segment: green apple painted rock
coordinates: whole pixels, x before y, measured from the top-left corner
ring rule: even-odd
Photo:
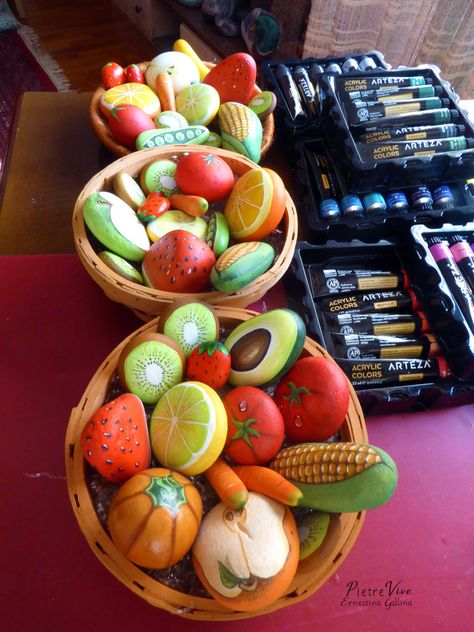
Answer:
[[[299,356],[304,344],[306,333],[306,329],[303,321],[297,313],[289,309],[283,308],[268,311],[242,322],[233,330],[224,343],[231,355],[231,369],[228,381],[234,386],[246,385],[257,386],[262,386],[276,382],[283,374],[287,372]]]
[[[227,292],[238,290],[256,279],[270,268],[274,260],[275,252],[272,246],[265,242],[252,241],[236,244],[227,249],[220,255],[211,272],[211,283],[218,290]]]
[[[136,283],[143,284],[143,278],[139,271],[131,264],[128,261],[112,252],[106,251],[102,251],[98,253],[99,259],[113,271],[125,279]]]
[[[222,139],[222,148],[234,151],[248,157],[251,160],[258,164],[260,158],[261,146],[263,133],[262,124],[256,113],[246,106],[240,103],[234,102],[228,102],[221,104],[218,113],[218,118]]]
[[[140,133],[137,137],[135,142],[138,150],[155,148],[175,144],[204,144],[209,136],[209,130],[205,127],[201,125],[194,125],[176,129],[163,129],[147,130]]]
[[[108,192],[97,192],[88,196],[85,201],[82,210],[85,223],[93,235],[108,249],[126,259],[133,261],[141,261],[149,248],[150,244],[145,228],[138,218],[134,210],[115,194]]]

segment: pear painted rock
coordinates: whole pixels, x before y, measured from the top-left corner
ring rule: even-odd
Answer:
[[[203,80],[203,83],[213,86],[219,94],[221,103],[232,101],[247,105],[251,98],[255,89],[256,73],[257,72],[256,63],[253,57],[247,53],[239,52],[227,57],[213,68],[210,71]]]
[[[111,192],[97,192],[88,196],[85,201],[82,210],[85,223],[94,236],[110,251],[126,259],[133,261],[141,261],[150,247],[150,243],[145,228],[138,218],[134,210],[120,198]]]
[[[258,163],[260,159],[261,147],[263,131],[261,122],[257,115],[251,109],[240,103],[234,102],[228,102],[221,105],[218,112],[218,118],[222,139],[222,148],[230,150],[239,153],[247,157],[254,162]]]

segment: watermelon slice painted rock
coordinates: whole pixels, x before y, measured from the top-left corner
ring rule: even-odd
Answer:
[[[203,80],[203,82],[212,86],[216,89],[219,94],[221,103],[232,101],[241,103],[247,106],[252,96],[255,88],[256,74],[257,70],[255,61],[251,55],[243,52],[238,52],[227,57],[213,68],[210,71]]]

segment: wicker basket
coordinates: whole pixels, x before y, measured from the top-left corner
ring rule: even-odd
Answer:
[[[103,87],[98,87],[93,94],[89,106],[88,114],[95,133],[108,150],[118,157],[125,156],[133,152],[124,146],[118,143],[113,137],[108,126],[106,118],[103,115],[99,106],[100,100],[105,91]],[[262,125],[263,131],[261,150],[261,158],[265,155],[272,143],[274,138],[275,128],[274,116],[271,114],[265,118]],[[137,64],[145,74],[150,62],[146,62]],[[216,64],[204,62],[209,68],[213,68]],[[255,86],[254,95],[262,91],[256,86]]]
[[[105,360],[94,375],[78,405],[72,411],[67,430],[65,444],[66,473],[70,500],[80,527],[92,550],[108,570],[131,590],[152,605],[187,618],[197,620],[224,620],[241,619],[268,613],[299,602],[310,596],[324,584],[346,558],[361,529],[365,512],[332,515],[327,536],[319,549],[299,563],[296,575],[286,594],[267,608],[251,613],[236,612],[224,607],[213,599],[192,596],[169,588],[151,577],[124,557],[117,549],[99,521],[94,509],[85,479],[84,464],[80,442],[82,429],[92,415],[103,403],[116,368],[120,351],[131,337],[142,331],[155,330],[159,319],[155,319],[126,338]],[[351,386],[349,411],[341,429],[342,441],[368,442],[364,418],[356,395]],[[257,314],[247,310],[217,307],[217,313],[221,324],[225,327],[232,327]],[[307,337],[302,355],[321,355],[331,358],[319,345]]]
[[[117,160],[94,176],[84,188],[77,199],[73,214],[73,231],[76,250],[86,270],[110,299],[120,303],[132,309],[142,320],[147,321],[159,315],[165,306],[177,298],[194,297],[214,304],[229,305],[233,307],[245,307],[258,300],[281,278],[290,265],[296,245],[298,228],[297,213],[293,202],[288,194],[283,222],[285,231],[285,238],[283,246],[272,267],[257,279],[239,290],[232,292],[210,291],[197,294],[187,294],[168,292],[149,288],[127,280],[115,273],[101,261],[93,249],[88,238],[82,212],[82,207],[85,200],[91,193],[103,190],[111,190],[113,177],[118,171],[125,171],[135,177],[147,163],[155,159],[172,157],[181,151],[192,152],[202,152],[202,147],[182,145],[174,145],[169,148],[162,148],[140,151]],[[218,155],[230,165],[234,173],[240,175],[255,167],[254,163],[234,152],[208,147],[205,151]]]

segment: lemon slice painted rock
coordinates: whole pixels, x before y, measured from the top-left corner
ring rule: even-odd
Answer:
[[[151,417],[150,436],[153,453],[160,464],[188,475],[199,474],[212,465],[223,449],[227,433],[227,415],[223,404],[217,393],[210,387],[200,382],[190,381],[178,384],[167,391],[156,405]]]
[[[207,125],[213,120],[216,115],[220,105],[220,99],[217,91],[213,86],[199,83],[188,86],[179,92],[176,96],[176,108],[178,113],[185,117],[190,125]]]
[[[160,111],[161,107],[159,99],[154,91],[146,85],[138,83],[126,83],[111,88],[104,93],[100,100],[100,105],[101,109],[106,115],[116,106],[122,104],[132,104],[140,108],[152,118],[156,116]]]

